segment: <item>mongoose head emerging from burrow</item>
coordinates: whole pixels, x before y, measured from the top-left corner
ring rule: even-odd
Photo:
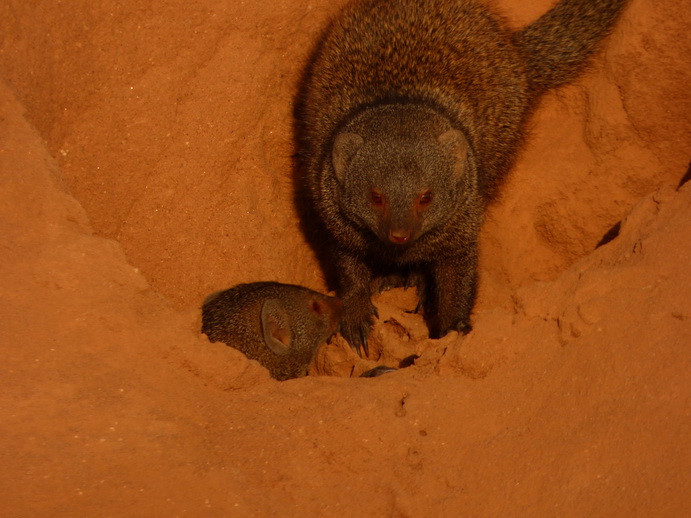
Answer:
[[[325,343],[338,329],[342,317],[343,306],[340,300],[303,287],[272,282],[257,282],[238,285],[208,298],[202,309],[202,330],[212,342],[222,342],[244,353],[248,358],[256,360],[269,370],[274,379],[283,380],[304,376],[319,347]]]

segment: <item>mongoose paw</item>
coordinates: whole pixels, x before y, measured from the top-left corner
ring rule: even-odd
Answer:
[[[370,331],[370,324],[366,322],[355,323],[353,326],[349,325],[344,321],[341,326],[341,333],[352,349],[356,351],[359,356],[363,356],[362,351],[364,348],[364,355],[369,356],[368,336]]]
[[[372,324],[372,317],[378,317],[378,313],[375,307],[368,301],[364,311],[347,311],[342,321],[340,330],[342,335],[350,345],[352,349],[356,351],[361,358],[363,356],[362,351],[363,349],[365,357],[369,355],[368,337],[370,333]]]

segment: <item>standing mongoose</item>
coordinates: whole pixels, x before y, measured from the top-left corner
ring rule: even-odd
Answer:
[[[204,303],[202,310],[202,330],[212,342],[222,342],[243,352],[248,358],[256,360],[267,368],[275,379],[282,380],[304,376],[319,347],[336,332],[341,318],[343,306],[340,300],[316,292],[303,287],[272,282],[259,282],[239,285],[213,296]]]
[[[482,3],[469,0],[364,0],[348,5],[327,28],[318,43],[304,75],[295,110],[298,166],[304,180],[297,192],[306,198],[306,219],[319,221],[314,235],[319,235],[337,276],[337,294],[345,304],[341,333],[359,353],[362,345],[367,355],[367,339],[375,310],[370,298],[374,288],[389,285],[382,279],[411,277],[421,297],[432,336],[440,337],[452,330],[467,331],[476,291],[477,242],[484,211],[507,174],[522,143],[525,123],[541,94],[575,78],[599,43],[614,25],[627,0],[563,0],[535,22],[520,31],[512,31]]]

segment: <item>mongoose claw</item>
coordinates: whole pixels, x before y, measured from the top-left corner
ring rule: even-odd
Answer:
[[[345,339],[353,350],[361,357],[363,357],[362,350],[364,350],[364,355],[368,357],[369,353],[368,337],[370,325],[368,320],[364,322],[357,323],[354,325],[347,325],[345,321],[341,328],[341,334]]]
[[[363,357],[362,351],[364,350],[364,356],[369,356],[369,348],[368,339],[371,329],[374,317],[378,318],[378,312],[375,306],[371,304],[369,297],[353,300],[350,304],[346,303],[346,313],[342,320],[340,332],[353,350],[361,357]]]
[[[361,330],[361,338],[362,346],[364,350],[365,354],[365,356],[369,356],[369,352],[368,339],[366,334]],[[357,351],[360,356],[362,356],[361,352],[360,351],[360,347],[358,347],[358,351]]]

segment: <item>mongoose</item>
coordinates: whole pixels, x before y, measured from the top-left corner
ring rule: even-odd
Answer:
[[[317,350],[337,330],[342,313],[343,306],[340,300],[316,292],[303,287],[272,282],[259,282],[238,285],[211,297],[204,304],[202,310],[202,330],[212,342],[222,342],[243,352],[248,358],[256,360],[269,370],[274,379],[283,380],[304,376]]]
[[[308,218],[320,221],[323,244],[337,276],[337,294],[345,304],[341,332],[355,350],[367,352],[367,340],[375,310],[370,298],[379,277],[394,278],[413,274],[433,337],[440,337],[452,330],[468,331],[476,291],[477,241],[485,207],[495,196],[522,143],[525,123],[541,94],[575,78],[599,43],[614,25],[627,0],[561,0],[553,9],[522,30],[512,31],[482,3],[469,0],[365,0],[350,4],[331,22],[317,44],[304,75],[296,101],[295,120],[298,167],[305,181],[298,185],[298,199],[305,194]]]

